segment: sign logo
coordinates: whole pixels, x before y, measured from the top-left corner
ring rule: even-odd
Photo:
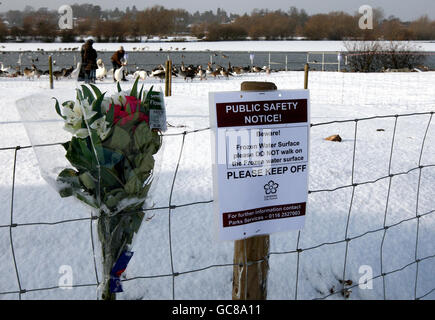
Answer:
[[[277,199],[277,195],[276,194],[278,190],[279,186],[279,184],[274,182],[275,181],[271,180],[266,184],[264,186],[265,195],[264,199],[267,200],[273,200]]]

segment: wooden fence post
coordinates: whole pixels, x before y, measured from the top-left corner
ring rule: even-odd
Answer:
[[[172,76],[172,62],[169,58],[166,62],[166,67],[165,65],[166,70],[165,75],[165,96],[171,96],[171,92]]]
[[[307,62],[304,67],[304,89],[308,89],[308,81],[309,69],[309,65]]]
[[[269,264],[268,265],[269,243],[269,235],[263,235],[235,241],[234,248],[233,286],[232,295],[232,300],[266,300],[267,296],[267,283]],[[241,84],[241,91],[268,91],[277,90],[276,84],[269,82],[258,82],[248,81]]]
[[[49,75],[50,89],[53,89],[54,88],[53,81],[53,75],[52,60],[52,56],[51,54],[48,58],[49,70]]]
[[[325,54],[326,53],[322,52],[322,71],[325,71],[325,66],[324,68],[325,64]]]

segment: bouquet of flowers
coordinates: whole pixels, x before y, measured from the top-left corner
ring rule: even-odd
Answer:
[[[67,101],[60,104],[56,98],[55,110],[65,120],[64,128],[73,135],[71,140],[63,144],[66,154],[66,158],[72,166],[60,172],[57,179],[59,193],[63,197],[73,196],[96,210],[98,221],[98,236],[101,244],[103,264],[103,281],[100,288],[102,299],[107,300],[115,299],[115,293],[122,291],[120,277],[132,255],[131,246],[134,235],[138,232],[144,217],[143,207],[152,182],[155,162],[153,155],[157,153],[162,144],[161,131],[167,129],[158,124],[167,123],[161,119],[155,120],[155,114],[161,116],[164,109],[163,94],[150,89],[147,93],[142,87],[138,92],[138,78],[129,92],[123,92],[118,82],[118,92],[108,98],[95,85],[84,86],[77,90],[76,101]]]

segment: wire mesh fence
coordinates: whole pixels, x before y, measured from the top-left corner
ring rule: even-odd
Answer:
[[[418,106],[432,106],[433,102],[434,90],[431,84],[435,78],[435,73],[431,72],[420,73],[416,72],[402,73],[397,78],[397,73],[364,73],[310,72],[309,77],[310,100],[316,104],[324,104],[354,106],[369,106],[396,105],[401,107]],[[234,90],[235,85],[255,77],[255,74],[230,77],[230,81],[214,81],[213,77],[205,81],[196,81],[192,86],[183,86],[179,79],[174,79],[172,89],[173,95],[180,95],[189,94],[200,97],[206,97],[209,91],[219,91]],[[272,74],[271,78],[278,88],[299,89],[304,82],[304,72],[278,72]],[[399,88],[403,94],[399,95],[390,94]],[[269,76],[263,76],[262,80],[267,81]]]
[[[291,249],[271,250],[268,255],[257,261],[247,261],[248,265],[279,257],[291,257],[292,265],[279,266],[295,271],[288,286],[292,293],[291,299],[307,299],[306,295],[300,295],[301,283],[305,282],[304,266],[301,262],[306,256],[311,257],[319,254],[317,250],[324,250],[339,245],[343,256],[341,273],[338,277],[338,284],[325,289],[320,289],[308,299],[348,298],[356,288],[371,281],[380,280],[382,289],[380,298],[387,299],[394,297],[389,290],[389,279],[405,270],[409,272],[415,271],[413,283],[406,283],[412,293],[409,297],[418,300],[432,297],[435,287],[433,280],[433,273],[435,269],[435,246],[426,243],[425,250],[421,250],[423,241],[421,233],[422,221],[435,218],[435,207],[428,194],[423,192],[423,179],[435,176],[435,163],[432,142],[435,137],[433,111],[427,112],[399,114],[312,123],[312,130],[334,127],[341,125],[348,126],[348,135],[353,137],[347,150],[349,163],[343,164],[342,170],[350,164],[350,175],[346,182],[326,185],[316,184],[316,174],[310,173],[311,187],[309,191],[309,204],[318,201],[315,197],[319,195],[328,202],[338,193],[347,191],[351,196],[344,197],[347,204],[343,209],[345,220],[342,234],[333,241],[314,242],[309,245],[301,244],[306,230],[297,231],[296,241],[292,242],[290,237],[286,240],[295,246]],[[219,269],[226,269],[226,275],[230,274],[235,264],[231,261],[203,264],[198,257],[200,266],[193,268],[179,268],[174,249],[180,250],[180,246],[174,238],[174,229],[181,220],[173,220],[182,208],[202,208],[211,214],[211,210],[207,206],[214,200],[205,198],[198,201],[179,203],[174,199],[175,185],[180,179],[180,169],[186,149],[186,141],[195,136],[207,132],[211,128],[204,128],[195,130],[165,133],[162,139],[179,138],[178,149],[171,150],[175,163],[171,177],[167,204],[145,210],[157,215],[167,212],[166,228],[160,232],[166,232],[169,257],[167,272],[149,273],[145,270],[134,276],[122,279],[124,283],[138,283],[142,280],[167,279],[168,298],[177,299],[184,298],[183,290],[178,289],[178,279],[184,276],[197,276],[202,273],[215,278]],[[21,172],[17,158],[18,154],[33,147],[29,145],[0,148],[0,152],[12,152],[13,168],[11,177],[9,222],[0,226],[0,230],[8,230],[8,238],[13,268],[16,273],[7,275],[16,278],[16,288],[11,290],[5,290],[0,287],[0,297],[7,299],[17,297],[18,299],[27,298],[30,294],[62,289],[61,285],[27,287],[22,280],[20,271],[23,267],[16,258],[17,237],[26,232],[25,228],[31,226],[41,227],[41,233],[47,228],[57,228],[64,225],[77,225],[76,230],[81,233],[89,233],[92,249],[92,257],[94,273],[94,281],[75,283],[69,286],[75,290],[82,288],[97,288],[101,281],[96,260],[97,250],[94,234],[96,216],[91,213],[88,217],[81,217],[44,222],[44,221],[17,222],[15,210],[17,202],[24,201],[16,196],[16,181]],[[358,144],[363,142],[360,131],[364,125],[373,123],[380,120],[389,120],[393,121],[391,138],[387,139],[388,151],[384,174],[379,176],[357,175],[356,170],[364,163],[359,161]],[[351,231],[352,223],[355,214],[358,189],[379,184],[386,183],[386,195],[381,205],[384,209],[376,214],[382,217],[382,225],[371,228],[358,227],[358,232]],[[351,245],[360,240],[366,240],[379,247],[368,252],[374,261],[378,261],[380,266],[379,273],[366,278],[364,282],[352,280],[349,274],[349,257],[352,250]],[[408,223],[415,223],[415,231],[412,236],[412,259],[391,268],[386,266],[386,261],[391,258],[391,254],[386,255],[386,247],[385,240],[390,233]],[[418,118],[422,128],[422,136],[413,150],[408,150],[416,156],[417,161],[409,161],[406,168],[394,167],[394,163],[401,145],[398,134],[402,129],[400,122],[410,118]],[[391,208],[398,199],[392,195],[392,185],[404,177],[408,177],[416,174],[415,206],[410,215],[405,215],[390,221]],[[34,248],[20,248],[34,255],[34,259],[39,259],[37,243]],[[49,148],[57,143],[33,146],[35,148]],[[312,139],[318,139],[323,132],[312,133]],[[309,206],[307,216],[313,215],[314,206]],[[373,241],[372,235],[380,236],[382,241]],[[276,269],[272,266],[270,272],[272,277]],[[89,223],[88,229],[84,227],[83,223]],[[202,285],[207,287],[207,279]],[[228,282],[227,278],[218,281]],[[433,229],[432,237],[428,240],[433,242]],[[402,250],[396,246],[393,250]]]

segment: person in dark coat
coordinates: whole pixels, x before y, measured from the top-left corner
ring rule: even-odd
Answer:
[[[116,82],[115,77],[115,71],[125,65],[123,62],[125,54],[125,52],[123,46],[121,46],[118,51],[117,51],[113,54],[111,58],[113,69],[113,74],[114,82]],[[127,81],[125,78],[125,77],[124,73],[122,79],[123,81]]]
[[[78,77],[78,81],[85,81],[85,74],[86,76],[85,70],[84,57],[84,53],[85,43],[84,43],[81,48],[81,63],[82,61],[80,68]]]
[[[94,42],[92,39],[88,39],[82,48],[82,64],[84,65],[85,75],[85,83],[95,83],[96,77],[96,69],[98,68],[97,63],[97,54],[96,50],[92,46]]]

